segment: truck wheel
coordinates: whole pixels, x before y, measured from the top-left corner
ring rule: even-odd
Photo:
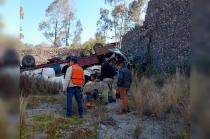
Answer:
[[[2,62],[4,66],[19,66],[20,65],[19,56],[17,52],[15,50],[11,49],[9,49],[5,50],[5,51],[2,58]]]
[[[23,67],[34,67],[35,65],[35,58],[31,55],[25,55],[22,60],[22,63]]]
[[[98,47],[99,48],[103,47],[103,44],[100,43],[96,43],[93,47],[95,51]]]

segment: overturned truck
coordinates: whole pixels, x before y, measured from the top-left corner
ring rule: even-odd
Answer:
[[[68,63],[67,57],[63,59],[59,57],[54,57],[56,58],[49,59],[47,63],[38,65],[34,64],[36,63],[34,57],[30,55],[25,55],[22,60],[22,63],[20,67],[20,71],[22,75],[27,75],[31,77],[40,78],[53,82],[55,82],[63,84],[65,73],[67,69],[68,66],[67,62]],[[93,54],[88,56],[84,56],[78,57],[78,62],[85,70],[85,74],[86,76],[90,76],[90,74],[95,73],[100,74],[101,70],[101,64],[106,60],[115,60],[122,59],[129,63],[129,61],[124,53],[123,53],[117,48],[115,48],[115,43],[112,43],[104,46],[98,43],[93,46],[95,53]]]

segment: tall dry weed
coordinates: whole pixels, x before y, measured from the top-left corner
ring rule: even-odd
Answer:
[[[191,119],[192,123],[191,124],[193,125],[192,130],[195,130],[195,128],[199,131],[192,133],[192,136],[197,136],[200,138],[209,138],[210,132],[210,113],[209,100],[210,96],[209,92],[210,88],[210,83],[209,72],[207,73],[200,67],[195,67],[191,73],[190,88],[190,97],[191,115]]]
[[[24,98],[21,96],[19,99],[19,135],[20,139],[24,139],[26,137],[24,137],[25,123],[25,114],[26,104]]]
[[[6,129],[7,125],[6,123],[7,111],[5,109],[5,104],[1,98],[0,101],[0,138],[7,138],[7,133]]]
[[[177,71],[176,75],[159,80],[160,78],[161,77],[143,78],[139,81],[134,80],[135,83],[137,87],[135,88],[132,88],[136,86],[132,86],[131,89],[135,90],[136,88],[136,93],[133,93],[133,94],[135,98],[135,102],[137,111],[141,114],[150,115],[156,115],[157,117],[161,117],[162,115],[166,113],[171,112],[171,110],[175,109],[184,117],[188,117],[188,113],[189,109],[188,107],[189,93],[189,79],[178,72]],[[158,83],[157,85],[157,81],[158,79]]]

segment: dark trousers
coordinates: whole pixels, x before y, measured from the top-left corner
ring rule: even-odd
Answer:
[[[67,117],[71,117],[73,115],[72,108],[72,99],[74,95],[76,100],[77,101],[78,107],[78,111],[80,116],[84,115],[83,114],[83,102],[81,96],[81,87],[68,87],[67,90]]]

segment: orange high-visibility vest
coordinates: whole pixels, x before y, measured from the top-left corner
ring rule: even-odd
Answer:
[[[84,80],[84,72],[82,68],[77,64],[73,64],[75,65],[72,65],[72,70],[71,81],[73,85],[78,86],[83,86],[85,81]]]

